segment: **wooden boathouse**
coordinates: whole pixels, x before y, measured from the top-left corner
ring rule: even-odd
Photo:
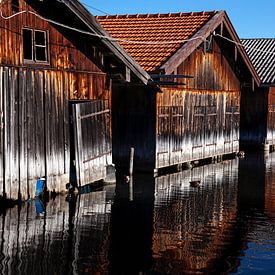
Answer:
[[[253,93],[251,93],[251,88],[248,87],[242,97],[241,135],[241,147],[260,147],[268,149],[271,146],[275,145],[275,38],[265,38],[259,39],[255,39],[243,39],[241,40],[247,53],[261,80],[261,84],[259,88],[255,89]]]
[[[127,52],[150,74],[154,81],[149,86],[141,85],[114,85],[112,96],[113,134],[113,159],[117,166],[124,166],[128,161],[130,147],[135,147],[135,170],[155,171],[162,168],[192,161],[238,152],[239,148],[240,96],[244,86],[255,87],[259,84],[260,80],[246,53],[243,48],[232,42],[241,43],[225,11],[214,11],[212,12],[174,13],[166,14],[144,14],[130,15],[98,16],[97,19],[106,31],[114,38],[122,38],[127,41],[119,42]]]
[[[35,181],[41,177],[46,177],[47,187],[49,191],[61,192],[66,190],[65,185],[69,182],[71,174],[77,174],[77,185],[83,185],[106,177],[106,166],[112,163],[111,136],[111,91],[113,82],[125,82],[131,80],[138,83],[146,83],[150,76],[115,42],[104,38],[107,34],[99,25],[93,16],[76,0],[64,1],[10,0],[0,2],[0,112],[1,116],[0,139],[0,196],[15,199],[20,198],[24,200],[35,195]]]

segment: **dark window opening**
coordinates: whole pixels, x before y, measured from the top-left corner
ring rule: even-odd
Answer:
[[[39,30],[23,29],[23,50],[24,60],[28,61],[39,62],[48,62],[48,48],[47,37],[47,33],[48,32]]]
[[[18,13],[19,11],[19,0],[12,0],[11,2],[12,12],[14,13]]]
[[[33,40],[32,42],[33,31],[29,29],[23,29],[23,55],[25,60],[33,60],[33,46],[32,48]]]

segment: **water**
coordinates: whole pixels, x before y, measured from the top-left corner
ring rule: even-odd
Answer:
[[[275,274],[275,152],[267,157],[260,155],[251,155],[242,160],[237,159],[195,168],[194,169],[155,178],[147,175],[139,175],[134,178],[133,191],[129,190],[129,184],[119,178],[116,186],[101,187],[97,191],[70,198],[59,196],[45,204],[37,200],[19,207],[0,211],[0,274]],[[190,187],[190,181],[200,181],[200,187]]]

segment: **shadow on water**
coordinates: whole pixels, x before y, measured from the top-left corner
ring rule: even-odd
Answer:
[[[271,154],[267,157],[259,155],[250,155],[240,160],[236,159],[194,168],[177,173],[155,177],[147,175],[136,175],[130,184],[118,176],[117,185],[103,186],[94,191],[76,196],[65,197],[59,196],[47,203],[38,200],[2,211],[0,215],[0,274],[227,274],[231,273],[258,274],[274,274],[275,270],[275,154]],[[196,181],[196,185],[189,184]]]

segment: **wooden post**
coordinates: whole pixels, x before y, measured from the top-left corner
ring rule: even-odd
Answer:
[[[133,178],[134,177],[130,176],[129,187],[129,200],[132,201],[133,201]]]
[[[130,157],[129,174],[130,179],[129,182],[129,200],[132,201],[133,201],[133,170],[134,154],[134,149],[135,148],[131,147],[130,153]]]
[[[129,173],[130,179],[132,177],[133,173],[133,168],[134,154],[134,149],[135,148],[131,147],[130,158]]]

